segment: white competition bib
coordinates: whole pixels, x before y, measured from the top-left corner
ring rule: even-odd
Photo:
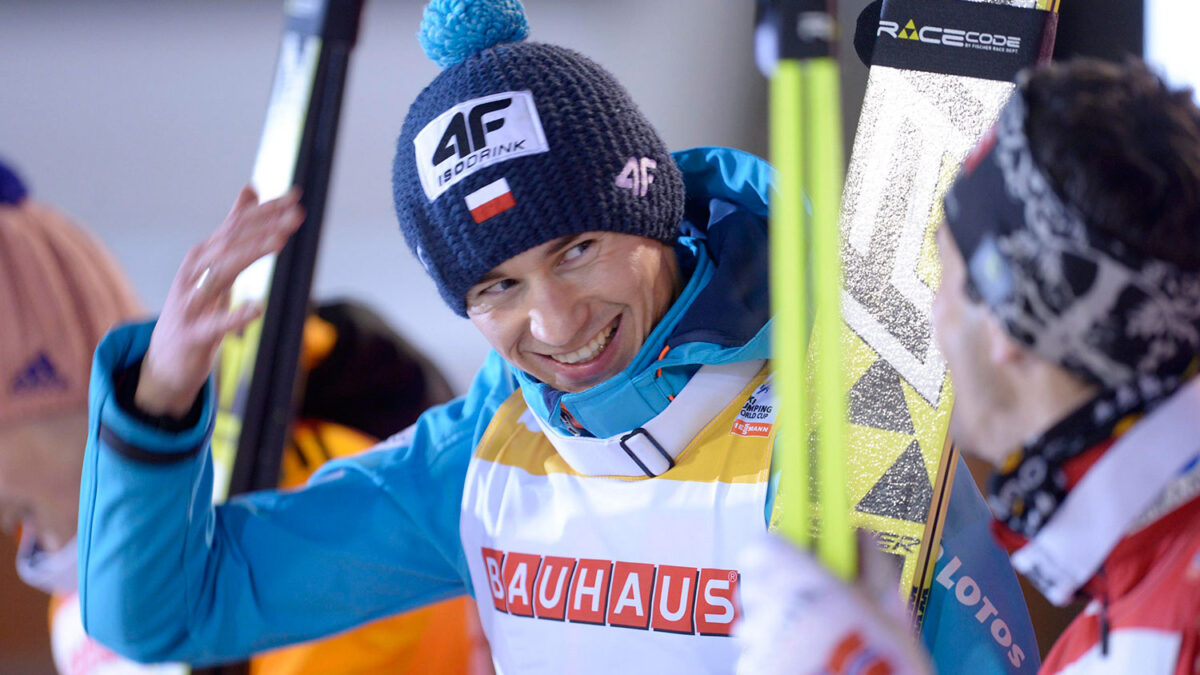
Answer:
[[[564,460],[517,392],[498,411],[471,462],[466,478],[460,532],[484,629],[499,673],[732,673],[738,653],[730,632],[739,612],[737,559],[740,551],[767,528],[764,513],[774,424],[764,426],[762,435],[747,434],[740,416],[752,395],[759,401],[769,396],[766,367],[746,381],[693,436],[674,448],[664,441],[675,465],[656,477],[586,475],[579,468],[606,464]],[[595,452],[625,453],[619,446],[596,444]],[[713,381],[713,387],[728,387],[728,375]]]

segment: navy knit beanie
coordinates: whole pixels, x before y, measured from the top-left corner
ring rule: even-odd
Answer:
[[[484,274],[511,257],[556,238],[589,231],[612,231],[673,242],[683,215],[683,179],[660,138],[613,75],[574,50],[523,41],[529,30],[519,0],[433,0],[426,9],[419,37],[428,56],[445,68],[411,105],[399,137],[393,171],[394,201],[401,229],[408,244],[437,285],[444,300],[458,314],[466,316],[465,294]]]

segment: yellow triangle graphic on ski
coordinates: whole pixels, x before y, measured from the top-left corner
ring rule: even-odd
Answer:
[[[917,29],[914,24],[914,21],[910,19],[906,25],[904,30],[901,31],[900,36],[901,39],[919,40]]]

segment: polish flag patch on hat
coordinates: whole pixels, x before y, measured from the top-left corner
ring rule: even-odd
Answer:
[[[465,197],[466,204],[475,222],[479,224],[517,205],[515,199],[505,178],[501,178],[476,190]]]

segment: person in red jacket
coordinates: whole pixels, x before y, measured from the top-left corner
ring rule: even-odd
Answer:
[[[1200,116],[1191,91],[1174,91],[1139,62],[1082,61],[1040,69],[1026,76],[992,132],[969,159],[946,200],[946,224],[938,235],[944,277],[934,308],[935,323],[958,393],[953,433],[960,445],[994,465],[988,496],[999,541],[1012,552],[1012,563],[1052,602],[1061,606],[1080,596],[1092,601],[1058,640],[1043,665],[1043,672],[1191,673],[1200,654],[1200,482],[1200,380],[1195,379],[1200,351]]]
[[[1200,113],[1190,90],[1173,90],[1138,60],[1119,63],[1079,60],[1025,72],[993,129],[970,155],[945,200],[945,222],[936,235],[944,275],[934,303],[935,331],[957,391],[950,431],[959,447],[993,465],[988,499],[998,540],[1011,552],[1012,564],[1057,606],[1082,598],[1091,601],[1056,642],[1041,668],[1042,673],[1193,673],[1200,664],[1200,380],[1194,376],[1200,368]],[[747,658],[780,648],[754,636],[759,625],[805,629],[806,644],[784,660],[791,673],[840,655],[848,644],[893,672],[921,672],[925,665],[896,648],[899,632],[884,629],[891,620],[885,613],[857,611],[849,623],[813,620],[826,608],[871,607],[862,589],[841,585],[808,558],[778,547],[762,559],[792,574],[784,599],[746,583]]]

